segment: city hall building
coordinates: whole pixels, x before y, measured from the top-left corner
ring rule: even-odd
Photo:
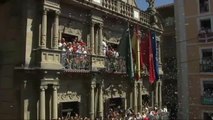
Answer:
[[[156,84],[155,91],[148,81],[148,74],[142,74],[142,81],[135,81],[129,80],[126,72],[125,59],[119,56],[118,50],[119,44],[123,38],[128,24],[131,26],[139,26],[142,32],[149,30],[155,31],[160,35],[162,29],[156,15],[153,0],[148,1],[149,7],[146,11],[142,11],[137,8],[135,0],[2,0],[0,3],[0,38],[2,42],[0,46],[0,107],[1,105],[0,116],[1,119],[22,119],[27,120],[38,119],[42,120],[64,118],[77,114],[82,116],[86,116],[93,120],[97,117],[105,118],[108,110],[118,108],[124,109],[131,108],[136,112],[141,112],[145,103],[149,104],[147,99],[152,100],[152,105],[161,105],[161,83]],[[110,49],[110,52],[106,51]]]

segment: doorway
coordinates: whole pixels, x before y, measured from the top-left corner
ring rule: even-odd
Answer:
[[[73,35],[63,33],[62,36],[62,38],[64,38],[66,42],[66,43],[71,42],[73,42],[76,38],[78,41],[78,37]]]
[[[79,109],[80,102],[76,101],[74,102],[62,102],[60,105],[60,114],[61,112],[60,117],[63,118],[70,118],[71,116],[75,116],[77,113],[79,115],[80,112]]]
[[[122,115],[123,113],[124,115],[125,109],[125,99],[123,98],[118,97],[120,98],[109,98],[105,103],[105,112],[107,115],[106,116],[112,112],[117,112]]]

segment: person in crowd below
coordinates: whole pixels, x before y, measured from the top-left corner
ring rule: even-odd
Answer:
[[[136,120],[142,120],[142,115],[138,112],[136,115]]]

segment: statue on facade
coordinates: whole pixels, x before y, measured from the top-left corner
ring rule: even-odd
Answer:
[[[148,1],[149,7],[150,8],[154,8],[154,6],[155,0],[146,0],[147,3]]]

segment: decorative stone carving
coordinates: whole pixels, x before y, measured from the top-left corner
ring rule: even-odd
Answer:
[[[116,84],[114,84],[109,85],[106,89],[105,87],[104,94],[104,99],[108,98],[117,97],[125,97],[125,92],[127,89],[128,88],[124,86],[126,85],[118,84],[114,85]]]
[[[101,57],[97,58],[99,57],[92,57],[92,69],[94,70],[102,68],[105,68],[105,63],[104,58],[99,58]]]
[[[103,37],[105,41],[116,44],[120,44],[119,43],[122,37],[122,34],[120,33],[107,30],[104,30],[103,33]]]
[[[68,91],[65,93],[58,93],[58,102],[62,102],[75,101],[79,101],[80,103],[81,99],[81,96],[76,93],[78,92]]]
[[[78,38],[82,37],[82,32],[83,28],[82,23],[74,21],[70,21],[69,19],[60,18],[60,22],[61,20],[64,25],[59,28],[62,33],[74,35],[80,37]]]

